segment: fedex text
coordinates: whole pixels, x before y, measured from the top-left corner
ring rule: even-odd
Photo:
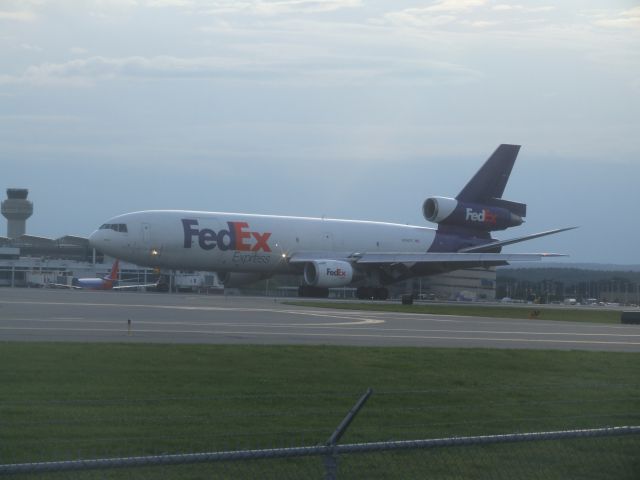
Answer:
[[[328,268],[326,268],[326,275],[328,276],[341,277],[346,277],[347,273],[346,271],[340,268],[335,269],[335,270]]]
[[[475,211],[471,208],[466,208],[466,213],[465,220],[469,220],[474,222],[478,222],[495,225],[497,222],[497,215],[489,210],[484,209],[479,212]]]
[[[197,219],[182,219],[184,234],[184,248],[191,248],[193,238],[196,238],[200,247],[204,250],[212,250],[217,247],[221,251],[272,252],[268,242],[272,232],[259,232],[251,231],[248,222],[227,222],[228,229],[224,229],[217,231],[207,228],[199,229],[199,223]]]

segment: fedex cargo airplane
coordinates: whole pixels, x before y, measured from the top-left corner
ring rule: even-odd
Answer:
[[[558,254],[500,254],[504,246],[564,231],[574,227],[557,229],[502,241],[492,238],[491,233],[520,225],[526,215],[526,204],[505,200],[502,196],[518,153],[521,146],[502,144],[496,150],[455,198],[433,196],[424,201],[422,208],[425,219],[438,224],[437,228],[367,221],[177,210],[152,210],[124,214],[110,219],[89,237],[91,246],[107,254],[140,265],[164,269],[216,271],[226,286],[239,286],[280,274],[297,274],[301,276],[300,296],[326,296],[330,287],[356,286],[358,298],[388,298],[387,285],[414,277],[446,272],[463,268],[500,266],[512,261],[538,260]]]

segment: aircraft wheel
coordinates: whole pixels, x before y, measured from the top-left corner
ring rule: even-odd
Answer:
[[[303,286],[299,286],[298,293],[298,297],[322,298],[328,298],[329,292],[328,288],[316,287],[305,285],[301,285]]]
[[[375,298],[375,289],[372,287],[358,287],[356,294],[357,298],[363,300],[370,300]]]
[[[376,288],[374,294],[374,298],[380,300],[385,300],[389,298],[389,294],[388,289],[387,289],[383,287],[378,287],[380,288]]]
[[[381,287],[358,287],[356,291],[356,298],[363,300],[386,300],[389,296],[388,289]]]

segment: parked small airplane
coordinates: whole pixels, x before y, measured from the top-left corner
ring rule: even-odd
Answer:
[[[414,277],[446,272],[464,268],[506,265],[510,261],[538,260],[558,255],[545,253],[513,254],[501,253],[502,247],[568,230],[575,227],[557,229],[500,241],[493,238],[490,233],[521,225],[526,214],[526,204],[505,200],[501,198],[521,146],[504,144],[499,146],[455,198],[433,196],[425,200],[421,209],[425,219],[438,224],[438,228],[364,221],[196,211],[166,210],[134,212],[112,218],[89,237],[90,245],[103,252],[139,265],[168,269],[217,271],[225,286],[237,286],[284,273],[301,275],[300,296],[326,296],[330,287],[356,286],[358,298],[388,298],[387,285]]]
[[[48,286],[55,287],[59,287],[75,289],[100,290],[116,290],[137,288],[150,287],[156,287],[158,283],[146,284],[124,285],[120,286],[116,284],[118,280],[119,266],[119,260],[116,259],[109,275],[101,278],[73,278],[71,284],[48,283]]]

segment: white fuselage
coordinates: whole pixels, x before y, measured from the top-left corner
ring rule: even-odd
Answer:
[[[435,230],[431,228],[376,222],[226,213],[170,210],[166,211],[145,211],[126,214],[113,218],[90,236],[91,246],[107,254],[140,265],[172,269],[262,273],[267,274],[286,273],[292,271],[287,259],[293,255],[306,252],[320,253],[345,254],[392,252],[425,253],[435,239]]]

